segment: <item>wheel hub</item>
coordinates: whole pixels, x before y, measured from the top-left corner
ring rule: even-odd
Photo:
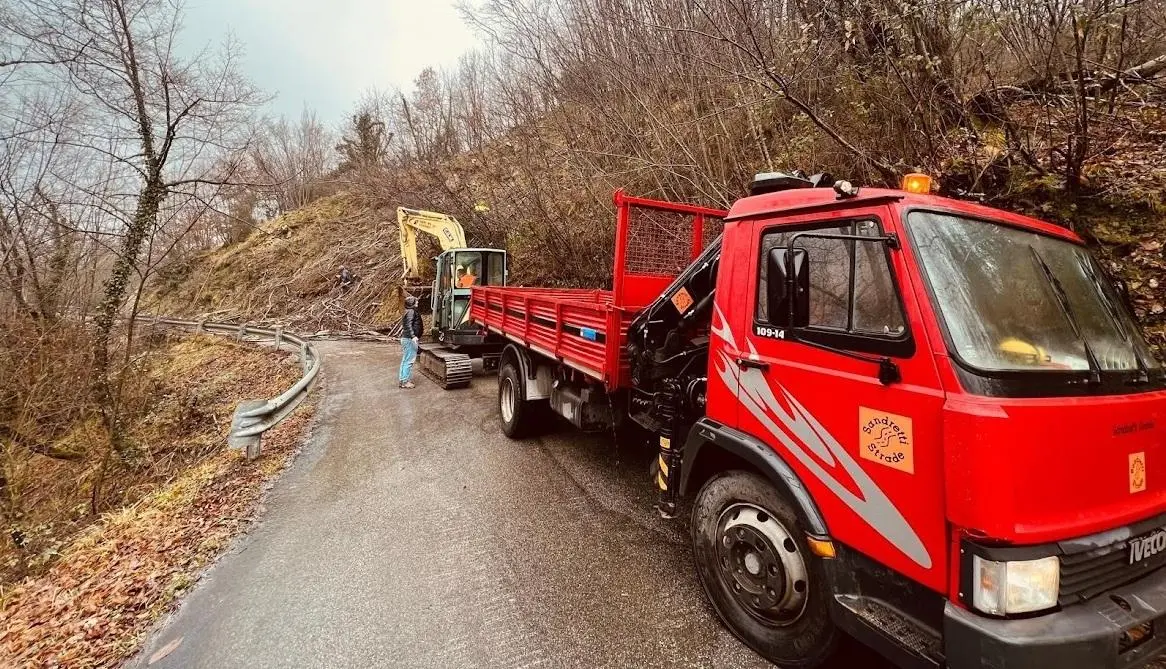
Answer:
[[[756,575],[760,574],[761,568],[761,559],[756,552],[748,552],[745,556],[744,560],[745,566],[749,574],[756,576]]]
[[[508,425],[513,419],[515,412],[515,396],[516,390],[512,379],[508,377],[503,377],[500,382],[500,410],[503,418]]]
[[[721,578],[735,598],[753,617],[770,626],[786,626],[798,621],[805,609],[808,591],[808,574],[805,561],[791,532],[768,512],[752,504],[740,503],[731,506],[722,513],[718,521],[717,549]]]

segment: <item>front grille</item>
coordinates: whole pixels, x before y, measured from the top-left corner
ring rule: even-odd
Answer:
[[[1166,550],[1134,564],[1129,563],[1129,540],[1123,540],[1098,548],[1079,553],[1062,555],[1060,559],[1060,586],[1058,602],[1063,606],[1084,601],[1119,586],[1136,580],[1154,571],[1166,563]]]

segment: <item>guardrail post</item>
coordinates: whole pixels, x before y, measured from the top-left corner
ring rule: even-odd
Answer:
[[[276,328],[274,336],[274,345],[277,350],[280,349],[283,341],[283,328]]]
[[[206,320],[201,320],[197,322],[196,331],[200,333],[204,333],[207,332],[205,325],[206,325]]]
[[[240,403],[233,416],[231,429],[228,438],[228,447],[244,451],[247,460],[251,461],[259,457],[261,448],[261,434],[242,436],[237,435],[242,430],[262,422],[262,416],[247,416],[246,413],[265,406],[267,402],[263,400],[248,400]]]
[[[300,359],[304,374],[306,374],[311,367],[312,363],[308,345],[306,342],[301,345],[300,354]]]
[[[241,342],[246,334],[247,327],[246,324],[241,324],[238,328],[237,335],[237,339]]]

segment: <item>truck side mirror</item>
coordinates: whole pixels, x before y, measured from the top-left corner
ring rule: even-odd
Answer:
[[[803,248],[776,247],[771,249],[767,257],[767,296],[768,318],[772,324],[784,327],[804,327],[809,324],[809,265],[807,251]]]

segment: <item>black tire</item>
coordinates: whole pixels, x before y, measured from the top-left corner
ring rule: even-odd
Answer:
[[[786,668],[808,669],[820,666],[834,654],[841,636],[829,616],[830,587],[821,561],[810,553],[802,523],[792,504],[766,479],[749,471],[726,471],[704,484],[693,505],[691,527],[695,564],[699,580],[719,617],[738,638],[766,659]],[[804,576],[804,587],[796,584]],[[786,586],[778,592],[778,583]]]
[[[512,439],[522,439],[532,435],[538,422],[538,408],[537,403],[525,400],[525,384],[520,372],[510,360],[501,366],[499,374],[498,396],[500,412],[500,424],[503,434]]]

